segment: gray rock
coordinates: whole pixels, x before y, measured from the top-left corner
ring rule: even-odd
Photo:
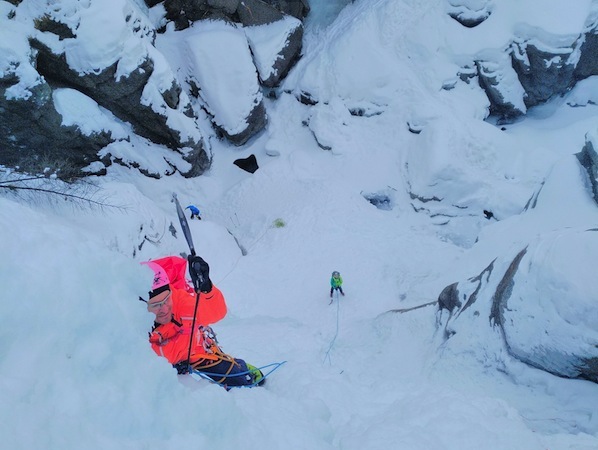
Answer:
[[[161,74],[161,85],[149,81],[154,69],[154,53],[148,48],[154,41],[156,33],[144,14],[135,8],[124,19],[132,34],[132,39],[139,39],[140,48],[149,50],[136,69],[116,79],[118,60],[108,67],[94,68],[79,72],[70,67],[62,50],[60,43],[67,42],[69,49],[78,45],[78,36],[73,30],[77,25],[68,21],[60,22],[62,9],[58,8],[34,21],[36,33],[30,36],[19,33],[19,25],[11,22],[17,14],[6,15],[4,26],[10,26],[20,44],[30,46],[29,55],[2,54],[2,58],[15,58],[5,62],[0,81],[0,143],[2,147],[0,162],[10,167],[18,166],[20,170],[39,173],[49,168],[63,178],[81,176],[84,168],[85,174],[105,172],[105,167],[115,161],[137,169],[150,176],[160,176],[150,167],[143,167],[135,159],[134,150],[125,158],[110,153],[112,147],[118,152],[122,146],[109,146],[117,140],[109,130],[80,130],[78,126],[63,126],[64,119],[54,104],[54,89],[71,88],[88,97],[123,121],[131,125],[136,134],[154,143],[169,147],[177,156],[165,162],[171,169],[165,173],[181,172],[185,176],[201,175],[209,166],[210,161],[200,132],[196,125],[191,104],[172,74],[170,87],[164,89],[163,85],[169,73]],[[120,134],[118,140],[125,143],[130,137]],[[151,96],[151,106],[142,95]],[[136,55],[122,54],[121,59]]]
[[[572,86],[576,60],[571,57],[573,52],[573,42],[567,39],[559,39],[555,37],[549,42],[542,42],[538,36],[532,40],[517,41],[512,44],[513,54],[513,67],[517,73],[519,80],[525,91],[526,95],[524,100],[527,107],[535,106],[543,103],[555,96],[567,92]]]
[[[265,2],[273,6],[283,13],[294,17],[300,20],[304,20],[310,11],[310,7],[307,0],[265,0]]]
[[[302,20],[306,17],[310,10],[307,0],[214,0],[165,0],[164,5],[167,19],[174,22],[177,30],[185,29],[194,21],[207,19],[218,20],[225,20],[240,23],[245,26],[262,25],[280,20],[285,13]],[[160,2],[146,0],[147,4],[155,5]]]
[[[244,0],[238,4],[237,13],[241,23],[245,26],[249,26],[264,25],[281,20],[284,16],[282,12],[276,8],[260,0]]]
[[[580,43],[579,48],[580,56],[573,74],[575,80],[579,81],[594,75],[598,75],[598,17],[596,22],[590,25],[588,29],[579,40]]]
[[[233,19],[240,2],[239,0],[164,0],[164,6],[167,19],[175,23],[176,30],[180,30],[188,28],[192,22],[205,19],[234,21]]]
[[[234,14],[238,7],[241,0],[208,0],[208,5],[216,10],[221,11],[226,14],[230,15]]]
[[[583,168],[586,170],[590,184],[594,201],[598,204],[598,154],[594,146],[592,139],[586,134],[586,141],[584,146],[580,152],[576,154],[576,156]]]
[[[60,41],[67,39],[73,39],[77,36],[73,32],[70,27],[63,23],[57,21],[48,16],[45,16],[37,20],[36,27],[39,31],[52,33],[58,37]]]
[[[7,99],[5,94],[7,89],[19,80],[13,75],[0,79],[0,149],[0,164],[10,167],[19,167],[23,172],[42,173],[47,169],[64,179],[82,176],[81,168],[99,159],[96,153],[112,141],[110,133],[96,133],[89,136],[83,134],[76,126],[62,126],[62,117],[56,110],[52,97],[52,88],[40,79],[40,83],[30,88],[31,97],[24,99]]]
[[[460,308],[462,304],[459,298],[459,292],[457,288],[458,283],[453,283],[443,289],[438,298],[438,307],[441,309],[445,309],[450,312],[451,312],[457,308]]]
[[[64,56],[55,54],[39,41],[33,40],[32,45],[38,49],[36,69],[42,75],[56,85],[75,88],[94,100],[100,105],[109,110],[117,117],[133,126],[135,133],[156,143],[164,145],[175,151],[187,146],[193,150],[183,158],[192,165],[191,169],[182,173],[187,176],[202,174],[209,167],[209,158],[203,147],[203,141],[183,141],[179,131],[167,126],[168,115],[157,112],[149,106],[142,104],[141,97],[144,89],[153,71],[153,61],[147,57],[128,77],[122,77],[117,80],[115,75],[119,61],[97,73],[80,74],[69,67]],[[165,104],[174,110],[179,107],[181,87],[173,81],[171,88],[161,93]],[[191,108],[189,104],[186,114],[191,116]]]

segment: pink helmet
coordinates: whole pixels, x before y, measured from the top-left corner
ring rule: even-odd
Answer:
[[[169,285],[170,281],[167,274],[163,267],[156,263],[152,261],[147,261],[140,263],[146,265],[150,267],[154,272],[153,282],[151,288],[150,294],[150,298],[154,295],[165,290],[165,287]]]
[[[152,268],[154,275],[151,291],[154,295],[171,287],[174,289],[183,289],[193,293],[193,288],[189,286],[185,276],[187,265],[187,260],[177,256],[169,256],[140,263]]]

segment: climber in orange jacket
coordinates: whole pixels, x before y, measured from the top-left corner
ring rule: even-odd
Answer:
[[[147,309],[155,315],[155,321],[148,338],[153,350],[160,356],[165,357],[177,370],[179,374],[186,374],[192,369],[204,373],[215,381],[226,386],[251,385],[259,381],[262,375],[259,370],[249,366],[241,359],[235,358],[222,352],[210,325],[222,319],[227,311],[225,300],[221,291],[213,285],[209,277],[209,265],[199,256],[189,256],[189,270],[194,287],[189,286],[184,275],[187,261],[180,257],[172,256],[157,260],[146,262],[155,272],[154,281],[147,302]],[[195,329],[190,347],[191,332],[195,316]]]
[[[164,288],[153,291],[148,303],[148,310],[156,315],[154,327],[150,335],[150,342],[154,351],[161,356],[165,357],[173,365],[187,360],[189,349],[189,342],[193,320],[193,313],[195,305],[195,296],[182,289],[170,289],[166,284]],[[194,334],[190,360],[192,364],[202,359],[218,360],[211,349],[211,342],[205,339],[202,332],[197,331],[206,329],[212,321],[202,314],[197,314],[196,324],[198,328]],[[214,287],[209,293],[200,293],[199,304],[203,306],[208,302],[213,303],[225,303],[220,290]]]

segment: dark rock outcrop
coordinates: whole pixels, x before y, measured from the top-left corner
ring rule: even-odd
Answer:
[[[598,154],[594,145],[594,141],[589,134],[586,137],[586,141],[584,146],[580,152],[576,156],[583,168],[586,170],[591,187],[594,201],[598,204]]]
[[[220,19],[227,18],[235,13],[240,0],[164,0],[164,6],[166,13],[166,19],[173,22],[177,30],[181,30],[189,27],[192,22],[205,19]]]
[[[206,19],[219,20],[226,20],[248,26],[263,25],[281,20],[284,15],[290,15],[302,21],[310,11],[309,6],[306,0],[211,0],[164,0],[163,4],[166,12],[166,19],[175,23],[176,29],[181,30],[186,28],[193,22]],[[153,0],[146,0],[147,6],[154,6],[161,2]]]
[[[239,5],[237,12],[241,25],[250,26],[265,25],[282,20],[284,16],[281,11],[265,2],[258,0],[243,0]]]
[[[573,75],[575,64],[571,57],[573,50],[572,42],[556,42],[556,39],[546,45],[537,38],[533,40],[517,41],[512,44],[512,61],[519,80],[525,91],[524,101],[527,107],[535,106],[545,102],[555,95],[560,95],[569,90],[573,83]]]
[[[200,175],[209,167],[210,159],[204,147],[203,139],[195,122],[191,105],[172,73],[170,87],[164,87],[168,72],[161,74],[161,84],[149,82],[155,70],[152,51],[135,56],[141,63],[132,70],[119,74],[120,61],[131,56],[125,49],[115,48],[116,60],[107,67],[91,67],[75,69],[68,64],[65,48],[76,48],[79,39],[73,29],[76,24],[61,22],[59,9],[32,21],[38,32],[29,38],[30,53],[9,64],[12,70],[4,71],[0,83],[1,100],[0,121],[2,130],[0,164],[19,166],[20,170],[35,172],[49,168],[64,178],[92,173],[103,173],[108,165],[115,162],[138,168],[143,173],[159,176],[154,170],[139,166],[132,151],[125,162],[121,156],[112,157],[110,150],[98,153],[117,139],[108,131],[101,129],[82,132],[70,119],[66,120],[56,108],[54,96],[58,89],[71,88],[86,96],[124,122],[131,125],[136,135],[169,148],[178,155],[177,162],[166,161],[170,173],[177,171],[186,176]],[[143,51],[155,37],[155,33],[141,14],[133,8],[124,18],[124,27],[130,31],[130,39],[139,43],[134,51]],[[18,28],[18,24],[12,24],[10,16],[4,26]],[[22,45],[27,38],[22,35],[15,35]],[[118,140],[129,139],[125,136],[120,136]]]
[[[168,125],[168,112],[160,113],[142,101],[142,94],[154,69],[154,62],[149,57],[141,62],[137,69],[133,70],[128,76],[117,79],[116,75],[118,61],[97,73],[80,74],[69,66],[63,54],[57,55],[39,41],[33,40],[31,45],[38,50],[36,65],[38,72],[50,83],[56,86],[67,86],[72,87],[83,93],[124,121],[131,124],[136,134],[176,151],[184,147],[192,149],[189,155],[185,155],[184,159],[192,165],[191,169],[183,173],[188,176],[202,174],[209,166],[209,158],[204,149],[202,140],[183,140],[179,132]],[[181,88],[174,80],[172,86],[162,93],[163,102],[174,111],[179,107]],[[187,116],[192,116],[190,104],[185,110]]]
[[[443,289],[438,298],[438,307],[441,309],[445,309],[450,312],[451,312],[457,308],[460,308],[462,304],[459,297],[459,293],[457,287],[459,283],[453,283]]]
[[[308,0],[264,0],[269,4],[279,9],[282,13],[290,15],[300,20],[305,19],[310,11]]]
[[[98,73],[80,74],[70,68],[65,59],[64,55],[55,55],[44,46],[37,44],[34,40],[34,45],[39,49],[37,61],[37,69],[45,78],[57,86],[61,85],[73,87],[93,99],[100,105],[111,111],[117,117],[131,124],[138,135],[145,137],[153,142],[164,145],[174,150],[186,146],[195,147],[202,144],[198,142],[182,142],[180,133],[167,125],[168,115],[158,113],[141,101],[142,92],[152,74],[154,67],[153,61],[147,58],[133,71],[126,78],[116,79],[118,61]],[[162,93],[163,100],[170,108],[175,109],[179,107],[181,87],[173,81],[172,87]],[[187,110],[188,117],[192,115],[190,105]]]
[[[594,23],[589,26],[587,30],[583,35],[583,39],[579,39],[581,43],[579,47],[580,56],[573,74],[575,80],[580,81],[594,75],[598,75],[598,23]]]
[[[19,81],[15,76],[5,76],[0,82],[0,163],[9,167],[17,167],[24,172],[42,173],[47,169],[64,179],[83,176],[81,169],[98,159],[97,152],[112,141],[110,133],[95,133],[91,135],[84,135],[76,126],[62,126],[62,117],[56,110],[53,100],[51,87],[40,78],[39,83],[31,88],[29,97],[14,99],[6,95],[6,90]]]

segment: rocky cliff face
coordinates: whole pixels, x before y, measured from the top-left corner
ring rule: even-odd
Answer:
[[[537,193],[530,199],[525,212],[517,223],[518,234],[513,236],[507,223],[498,224],[498,241],[501,227],[509,236],[510,248],[487,256],[493,259],[484,270],[469,279],[456,282],[446,287],[439,295],[438,326],[443,331],[444,345],[461,350],[469,348],[471,340],[482,339],[488,344],[484,352],[477,355],[482,362],[492,360],[508,366],[511,358],[544,371],[566,378],[581,378],[598,383],[598,333],[595,326],[598,314],[594,293],[598,286],[594,272],[594,261],[598,246],[598,230],[595,225],[598,215],[597,163],[598,159],[595,149],[598,139],[596,133],[589,133],[584,148],[575,156],[569,157],[555,168]],[[575,224],[567,221],[567,204],[554,204],[555,193],[584,212]],[[535,225],[526,234],[526,216],[535,216]],[[543,230],[538,228],[537,216],[544,218]]]
[[[15,41],[13,48],[0,48],[0,164],[38,173],[50,170],[64,179],[88,174],[102,174],[110,164],[117,163],[136,168],[148,176],[158,177],[177,172],[189,177],[200,175],[210,166],[211,154],[198,124],[199,117],[207,111],[215,130],[236,145],[241,145],[266,127],[267,119],[259,86],[266,88],[276,87],[300,56],[302,29],[301,21],[310,9],[305,1],[244,1],[228,0],[184,1],[178,0],[159,2],[154,1],[112,0],[107,4],[94,0],[87,5],[65,2],[40,10],[19,1],[0,1],[0,23]],[[223,123],[216,116],[217,105],[210,105],[205,94],[209,87],[194,79],[190,90],[188,80],[180,80],[166,58],[156,49],[156,42],[172,22],[179,32],[200,21],[220,22],[242,30],[260,26],[282,29],[274,25],[289,18],[295,21],[283,29],[283,40],[268,70],[260,60],[260,71],[254,65],[245,76],[254,78],[257,87],[245,116],[235,124]],[[124,124],[127,131],[104,126],[89,130],[68,119],[57,103],[57,95],[66,89],[72,90],[87,97],[102,114],[111,116]],[[91,42],[87,30],[99,27],[110,20],[110,30],[117,30],[118,36],[107,36],[104,42]],[[152,147],[156,143],[164,165],[157,167],[146,163],[147,153]],[[218,48],[218,53],[226,55],[227,48]],[[246,41],[247,54],[251,55],[250,42]],[[152,22],[149,16],[162,18]]]
[[[570,90],[578,82],[598,72],[598,13],[592,10],[581,33],[574,35],[559,35],[529,26],[522,25],[511,41],[505,48],[490,50],[481,55],[474,56],[473,65],[464,67],[461,73],[461,79],[469,82],[474,78],[485,91],[491,104],[490,113],[499,117],[501,122],[508,122],[526,113],[527,109],[541,104]],[[449,15],[465,27],[472,28],[478,26],[492,15],[494,0],[480,0],[476,2],[456,0],[449,0]]]

